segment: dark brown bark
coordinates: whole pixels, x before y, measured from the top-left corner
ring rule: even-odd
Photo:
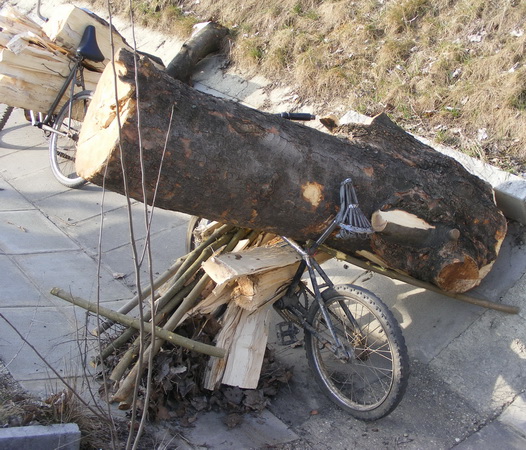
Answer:
[[[344,241],[333,237],[327,243],[337,249],[379,261],[384,265],[437,285],[446,291],[463,292],[477,285],[495,260],[506,231],[506,221],[493,202],[493,190],[488,184],[468,173],[460,164],[416,140],[383,115],[376,117],[370,125],[340,130],[345,136],[333,136],[236,103],[201,93],[171,78],[144,60],[139,71],[141,135],[148,204],[152,202],[167,132],[170,128],[155,204],[159,207],[184,212],[255,229],[262,229],[301,240],[317,237],[339,210],[339,184],[349,176],[353,179],[362,210],[369,218],[375,212],[402,211],[402,216],[415,217],[424,224],[425,234],[418,225],[417,239],[412,237],[413,224],[397,224],[395,233],[374,233],[369,239]],[[103,74],[82,130],[77,167],[80,174],[96,184],[102,184],[106,161],[108,166],[105,184],[108,189],[123,193],[124,188],[118,142],[118,129],[115,113],[113,75],[111,68]],[[121,141],[129,194],[139,200],[143,200],[139,160],[138,133],[133,61],[129,52],[121,51],[117,57],[119,104],[121,111]]]

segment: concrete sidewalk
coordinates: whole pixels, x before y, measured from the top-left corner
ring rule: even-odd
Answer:
[[[272,403],[263,416],[248,419],[239,427],[229,431],[214,415],[201,416],[192,430],[166,426],[167,435],[183,434],[190,448],[259,448],[271,445],[281,448],[409,448],[413,449],[434,448],[494,449],[497,441],[502,448],[526,448],[526,279],[525,228],[511,221],[510,228],[497,263],[476,292],[490,299],[522,307],[519,315],[511,315],[483,309],[336,262],[331,262],[327,270],[334,282],[343,283],[352,280],[374,292],[389,305],[402,326],[411,357],[412,376],[406,397],[392,414],[379,422],[368,424],[357,421],[336,408],[320,393],[309,372],[302,348],[279,347],[274,337],[271,343],[280,359],[294,366],[294,378]],[[0,137],[0,311],[52,366],[60,374],[72,378],[83,372],[84,350],[78,346],[85,334],[86,313],[48,294],[56,286],[94,302],[98,297],[109,307],[116,308],[135,294],[136,284],[129,234],[130,224],[125,198],[107,191],[103,201],[101,189],[89,184],[79,190],[67,190],[56,182],[50,173],[46,142],[41,132],[26,123],[20,111],[15,111]],[[275,112],[299,107],[294,92],[284,87],[272,88],[260,77],[245,79],[237,72],[220,70],[224,61],[213,56],[201,64],[194,78],[196,88],[214,95],[225,96],[257,108],[272,108]],[[0,357],[13,375],[28,390],[42,394],[61,388],[56,376],[7,324],[0,325]],[[187,215],[155,209],[152,228],[153,272],[161,274],[184,250]],[[144,205],[133,202],[132,219],[139,255],[142,251],[145,218]],[[139,49],[160,55],[159,36],[143,32],[147,37]],[[162,37],[164,48],[175,54],[179,44]],[[142,264],[142,280],[147,281],[147,267]],[[303,105],[303,111],[315,112],[312,105]],[[126,35],[125,27],[116,27]],[[16,3],[35,4],[24,0]],[[103,232],[100,240],[101,219]]]

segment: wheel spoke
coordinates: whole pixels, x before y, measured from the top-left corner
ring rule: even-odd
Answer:
[[[380,300],[356,288],[345,286],[340,295],[337,289],[329,290],[331,294],[325,302],[332,325],[339,339],[351,355],[349,360],[343,359],[333,351],[334,346],[332,337],[318,305],[312,305],[309,321],[317,332],[306,334],[306,345],[309,362],[315,371],[317,381],[330,398],[359,418],[366,420],[375,420],[391,412],[401,400],[407,384],[408,368],[407,352],[401,331],[392,314]]]

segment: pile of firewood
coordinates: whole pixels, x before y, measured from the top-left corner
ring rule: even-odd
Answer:
[[[282,240],[271,234],[212,223],[198,230],[199,243],[194,250],[177,260],[170,269],[159,277],[153,285],[154,315],[151,308],[152,288],[146,289],[122,308],[120,316],[56,289],[52,291],[55,295],[124,324],[130,324],[129,315],[142,316],[146,338],[141,357],[139,357],[140,339],[137,324],[111,331],[112,322],[105,322],[93,332],[99,334],[108,331],[108,336],[103,339],[108,344],[93,362],[98,365],[104,362],[104,366],[111,369],[108,376],[112,383],[111,402],[118,402],[121,409],[130,408],[138,374],[143,372],[151,355],[154,362],[152,369],[157,388],[157,398],[164,398],[161,393],[171,394],[171,398],[182,400],[189,392],[216,392],[223,385],[244,389],[264,388],[262,392],[276,392],[275,382],[286,382],[291,374],[285,370],[268,372],[275,375],[261,378],[263,363],[272,364],[272,359],[266,352],[271,305],[284,293],[297,268],[301,258],[292,248],[280,244]],[[173,338],[158,331],[151,337],[152,316],[157,327],[177,337]],[[143,314],[137,313],[138,297],[142,297]]]
[[[61,8],[42,27],[10,6],[5,6],[0,12],[0,95],[4,104],[25,109],[44,112],[49,109],[70,71],[70,56],[74,55],[87,25],[93,25],[96,29],[97,42],[106,59],[103,63],[84,62],[85,67],[84,76],[86,89],[94,90],[102,72],[111,55],[109,24],[94,14],[71,5],[66,5]],[[115,49],[124,47],[131,48],[117,31],[113,28],[113,40]],[[70,97],[67,91],[59,107]]]

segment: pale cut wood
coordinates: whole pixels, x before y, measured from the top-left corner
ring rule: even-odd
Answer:
[[[16,107],[43,112],[47,112],[57,95],[70,71],[71,62],[66,55],[67,51],[53,43],[38,25],[13,8],[9,8],[0,14],[0,27],[2,27],[2,42],[5,46],[0,53],[0,94],[3,103]],[[94,90],[100,77],[100,73],[88,70],[84,70],[85,89]],[[58,108],[62,107],[69,98],[69,89],[60,101]],[[75,92],[80,92],[81,88],[76,85]]]
[[[61,61],[59,56],[48,54],[44,58],[39,49],[28,47],[20,55],[15,55],[5,48],[0,54],[0,94],[3,103],[16,107],[43,112],[47,112],[64,82],[64,77],[60,75],[69,68],[67,58]],[[84,72],[86,89],[94,90],[101,74],[85,70]],[[59,109],[69,98],[69,90],[59,104]],[[76,85],[75,92],[80,92],[80,88]]]
[[[286,290],[297,270],[299,262],[293,264],[253,275],[242,276],[236,279],[236,286],[233,291],[232,295],[236,304],[246,310],[250,311],[254,311],[263,306],[271,304],[285,294]]]
[[[289,246],[284,246],[280,247],[257,247],[241,252],[235,252],[219,255],[211,258],[203,264],[203,268],[212,279],[217,283],[223,283],[232,280],[241,276],[255,274],[277,268],[290,265],[300,260],[301,256],[293,249]]]
[[[233,303],[230,303],[222,319],[223,322],[221,331],[218,334],[216,338],[216,346],[225,350],[227,354],[226,358],[210,358],[203,379],[203,388],[210,390],[215,390],[221,383],[226,365],[226,359],[234,338],[236,327],[238,326],[243,310]]]
[[[234,334],[233,341],[233,345],[230,347],[222,380],[223,384],[240,387],[246,389],[256,389],[258,385],[263,361],[269,333],[270,313],[270,308],[261,308],[254,312],[242,310],[239,321]]]
[[[51,41],[63,47],[69,51],[75,53],[80,42],[83,33],[86,26],[91,25],[95,26],[97,43],[106,60],[101,63],[89,63],[98,68],[103,69],[111,58],[112,51],[111,50],[110,38],[112,35],[115,51],[121,48],[133,49],[118,32],[114,27],[112,34],[108,23],[96,15],[73,5],[65,5],[55,12],[48,22],[45,23],[42,28]]]
[[[228,282],[216,286],[209,295],[208,295],[194,307],[188,311],[186,315],[180,320],[179,324],[181,324],[187,317],[197,315],[204,315],[213,313],[218,307],[230,302],[233,296],[232,294],[236,283]]]
[[[46,36],[41,27],[34,21],[11,6],[4,6],[0,11],[0,25],[2,28],[2,33],[11,37],[17,34],[30,31],[41,37],[45,38]]]

